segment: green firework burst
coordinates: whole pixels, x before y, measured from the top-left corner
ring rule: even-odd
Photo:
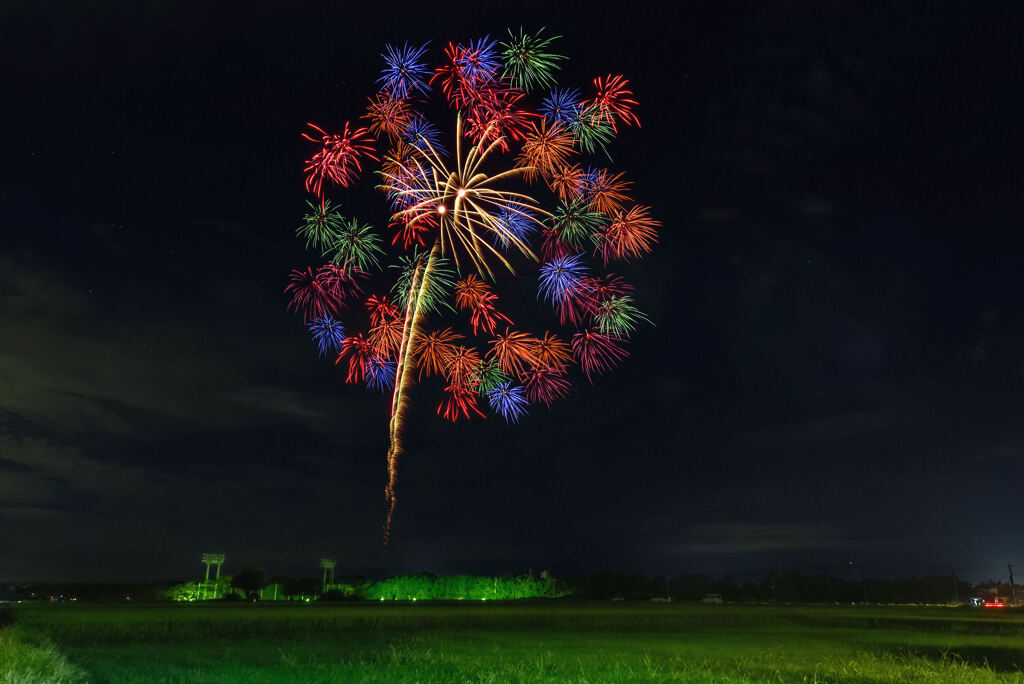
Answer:
[[[615,138],[615,132],[609,123],[605,120],[597,107],[593,105],[580,111],[576,119],[568,124],[568,128],[573,133],[576,143],[581,151],[592,155],[599,149],[610,157],[607,152],[607,145]]]
[[[514,86],[525,91],[556,85],[552,72],[560,67],[558,62],[568,58],[562,55],[547,52],[550,44],[562,36],[542,37],[543,27],[534,35],[525,34],[521,27],[517,37],[509,28],[509,42],[501,42],[505,64],[503,76],[510,78]]]
[[[558,206],[552,217],[552,226],[555,232],[563,239],[577,249],[581,249],[585,240],[592,237],[605,221],[605,217],[602,213],[589,211],[587,201],[576,201],[568,202],[562,201]]]
[[[361,225],[357,219],[342,219],[338,228],[333,234],[330,246],[326,252],[333,252],[332,261],[345,265],[354,265],[367,272],[370,266],[379,269],[378,255],[384,254],[384,250],[380,247],[381,239],[370,224]]]
[[[441,314],[443,309],[454,312],[449,302],[456,274],[448,266],[448,261],[442,257],[435,257],[428,281],[419,296],[419,305],[425,313]],[[417,268],[422,270],[430,254],[414,251],[412,255],[400,257],[398,263],[390,266],[401,271],[392,289],[392,295],[397,302],[406,302]]]
[[[495,387],[510,380],[510,378],[500,367],[495,358],[480,364],[476,369],[474,373],[474,378],[478,383],[477,388],[480,394],[484,395]]]
[[[632,304],[632,298],[627,295],[615,295],[601,302],[598,306],[595,318],[599,331],[603,334],[610,335],[623,339],[628,338],[631,333],[635,331],[637,325],[640,321],[651,323],[650,319]]]
[[[332,207],[330,200],[325,200],[323,206],[313,202],[306,202],[311,211],[303,217],[303,222],[296,231],[297,235],[305,239],[306,250],[312,248],[322,255],[333,243],[343,220],[343,218],[336,207]]]

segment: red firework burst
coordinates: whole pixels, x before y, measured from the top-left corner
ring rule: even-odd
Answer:
[[[603,77],[598,77],[593,80],[596,90],[596,94],[594,98],[583,103],[584,110],[593,110],[596,118],[609,124],[614,132],[617,132],[616,118],[623,123],[639,127],[640,123],[632,109],[640,103],[630,98],[635,94],[626,88],[629,81],[621,75],[610,75]]]
[[[543,403],[549,408],[558,399],[567,395],[571,387],[571,383],[566,379],[562,370],[555,368],[535,368],[526,371],[522,377],[527,400],[533,403]]]
[[[620,361],[628,357],[628,352],[620,346],[623,341],[593,330],[587,330],[574,335],[572,342],[573,351],[581,369],[589,381],[593,382],[592,375],[598,375],[613,369]]]
[[[347,187],[356,180],[362,169],[361,157],[377,160],[374,149],[371,144],[374,140],[369,137],[367,128],[361,128],[350,131],[350,122],[345,122],[342,134],[330,134],[312,123],[306,124],[319,133],[319,139],[303,132],[302,137],[321,145],[321,149],[307,162],[304,171],[306,175],[305,185],[307,190],[320,198],[323,207],[323,182],[325,178],[343,187]]]

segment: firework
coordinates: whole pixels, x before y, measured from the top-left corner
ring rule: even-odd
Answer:
[[[505,334],[496,336],[488,342],[491,347],[490,353],[504,372],[513,376],[519,376],[528,366],[537,365],[537,359],[535,351],[537,340],[528,334],[517,331],[507,330]]]
[[[660,222],[652,218],[647,207],[638,205],[625,212],[617,212],[611,222],[605,227],[599,230],[596,237],[598,246],[596,252],[600,254],[606,264],[613,259],[639,258],[651,251],[652,246],[657,240],[657,232]]]
[[[609,215],[622,211],[624,203],[629,201],[628,190],[631,183],[622,179],[624,173],[610,174],[606,169],[589,171],[580,178],[580,194],[591,211]]]
[[[330,134],[312,123],[306,124],[320,134],[318,139],[303,132],[303,138],[321,144],[321,149],[307,162],[304,171],[306,175],[306,188],[324,202],[323,180],[329,180],[343,187],[348,187],[357,179],[362,167],[362,157],[377,161],[366,127],[349,131],[350,124],[346,121],[342,134]]]
[[[464,338],[460,334],[453,332],[449,327],[441,331],[432,331],[424,335],[419,342],[414,352],[419,368],[420,379],[431,375],[444,376],[455,353],[456,347],[455,342]]]
[[[629,81],[620,75],[607,75],[609,76],[594,78],[593,83],[597,92],[593,99],[582,104],[590,116],[599,119],[608,124],[613,132],[617,132],[616,120],[632,126],[640,126],[639,121],[632,109],[639,104],[630,97],[634,94],[626,88]]]
[[[541,265],[539,279],[539,293],[544,299],[556,305],[562,302],[568,293],[578,291],[580,282],[586,273],[586,268],[583,262],[583,255],[575,254],[556,258]]]
[[[345,338],[345,332],[342,324],[329,316],[315,317],[308,326],[310,333],[320,352],[320,356],[324,356],[330,353],[338,353]]]
[[[378,257],[384,253],[380,245],[381,239],[371,224],[361,224],[355,219],[347,219],[341,221],[339,226],[334,233],[332,243],[329,248],[334,254],[333,261],[337,263],[357,265],[360,269],[366,271],[380,267]]]
[[[336,134],[312,124],[303,136],[318,146],[304,166],[306,188],[315,198],[296,233],[324,264],[290,272],[288,309],[301,312],[321,356],[332,354],[343,380],[391,396],[384,529],[387,544],[397,504],[398,465],[404,452],[405,419],[414,385],[420,381],[443,386],[436,413],[450,422],[496,415],[510,424],[528,420],[531,404],[548,406],[571,393],[573,375],[592,380],[627,359],[626,340],[650,319],[637,308],[633,289],[620,276],[596,274],[602,263],[637,260],[653,249],[660,225],[649,208],[631,199],[632,185],[621,171],[610,167],[609,148],[621,128],[639,125],[636,99],[623,75],[601,76],[593,80],[593,96],[585,100],[580,90],[555,83],[564,57],[550,50],[558,37],[519,29],[500,42],[489,37],[444,43],[439,65],[429,66],[428,45],[385,45],[378,92],[369,95],[363,129],[346,122]],[[521,308],[503,288],[511,278],[538,285],[537,299],[551,306],[565,333],[536,332],[514,323],[509,313]],[[350,187],[371,169],[384,199],[380,220],[367,221],[342,211],[326,195],[331,186]],[[441,121],[427,117],[432,92],[453,111]],[[374,289],[368,296],[361,293],[367,279]],[[605,164],[587,157],[603,152]]]
[[[546,332],[534,345],[533,353],[539,367],[561,370],[571,362],[571,350],[569,345],[550,332]]]
[[[498,415],[502,417],[509,423],[516,423],[520,417],[527,415],[526,407],[528,403],[523,386],[514,386],[510,380],[498,384],[486,393],[491,409]]]
[[[614,137],[616,131],[612,126],[600,113],[594,105],[587,107],[578,107],[574,118],[567,123],[568,129],[574,135],[576,144],[583,153],[592,154],[599,149],[606,152],[606,147]]]
[[[627,357],[627,352],[620,346],[621,341],[617,339],[593,330],[587,330],[574,335],[572,342],[573,351],[576,359],[587,378],[592,382],[594,375],[601,374],[612,369],[622,360]]]
[[[558,68],[558,62],[568,58],[564,56],[547,52],[550,44],[561,36],[542,38],[543,28],[534,35],[527,35],[521,27],[518,37],[509,29],[509,41],[501,43],[505,65],[503,76],[509,78],[513,85],[526,91],[532,90],[533,88],[551,86],[554,82],[553,71]]]
[[[305,239],[305,245],[307,249],[312,249],[322,255],[327,251],[334,241],[343,219],[339,212],[332,206],[330,200],[325,200],[322,206],[307,201],[310,211],[303,218],[303,222],[295,233]]]
[[[410,117],[400,132],[400,140],[406,145],[414,148],[423,154],[430,148],[442,156],[447,156],[448,152],[441,143],[441,134],[439,129],[422,115],[416,115]]]
[[[371,390],[384,391],[394,386],[396,365],[394,361],[390,361],[383,357],[374,356],[367,359],[364,371],[366,388]]]
[[[385,91],[379,93],[370,99],[367,111],[363,118],[367,119],[371,122],[368,128],[368,132],[377,136],[386,135],[393,141],[401,138],[412,120],[412,116],[409,106],[404,100],[397,97],[389,92]]]
[[[352,297],[360,291],[355,279],[359,272],[349,272],[333,263],[329,263],[317,268],[309,267],[305,271],[293,270],[290,277],[291,281],[284,291],[292,296],[288,309],[302,312],[307,322],[320,317],[337,315]]]
[[[520,209],[511,203],[505,203],[500,210],[497,217],[495,240],[506,250],[514,243],[527,243],[533,233],[537,231],[538,221],[530,212],[524,209]]]
[[[597,303],[594,317],[599,331],[603,334],[625,339],[634,331],[639,321],[651,322],[648,318],[632,304],[632,298],[627,295],[613,295]]]
[[[580,91],[576,89],[554,89],[542,102],[539,108],[540,113],[553,123],[559,123],[566,126],[576,121],[582,100]]]
[[[549,128],[546,121],[542,119],[539,124],[534,123],[530,132],[525,136],[520,154],[516,159],[516,164],[529,169],[524,175],[524,180],[531,182],[540,177],[551,178],[564,166],[567,159],[573,152],[573,135],[556,122]]]
[[[343,361],[347,361],[346,382],[353,383],[360,383],[364,380],[367,368],[371,360],[379,356],[373,344],[364,338],[363,334],[359,333],[343,340],[338,357],[334,360],[335,365],[340,365]]]
[[[444,389],[445,396],[437,410],[437,414],[454,423],[461,418],[469,419],[475,415],[482,418],[486,415],[478,408],[478,394],[472,387],[452,385]]]
[[[549,408],[554,402],[568,394],[571,388],[571,384],[565,376],[563,371],[553,368],[539,368],[527,370],[523,377],[524,389],[527,402],[536,404],[542,403]]]
[[[509,381],[509,376],[501,367],[496,359],[490,359],[477,367],[473,380],[477,389],[482,395],[486,395],[497,386],[501,384]]]
[[[386,64],[382,74],[378,81],[382,86],[382,91],[389,93],[399,99],[404,100],[415,94],[426,95],[430,92],[427,82],[431,70],[422,60],[429,44],[416,48],[406,43],[400,48],[390,45],[386,45],[385,52],[382,56]]]
[[[552,228],[559,238],[568,244],[575,250],[580,251],[605,221],[605,217],[602,213],[590,210],[590,205],[581,200],[569,202],[564,201],[559,204],[552,218]]]

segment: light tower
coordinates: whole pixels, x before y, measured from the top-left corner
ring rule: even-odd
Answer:
[[[199,596],[200,600],[208,598],[217,598],[217,587],[219,582],[220,570],[225,558],[225,554],[219,554],[203,553],[201,562],[205,564],[205,579],[200,585]],[[216,566],[216,570],[215,579],[211,586],[209,578],[211,565]]]
[[[336,559],[320,558],[320,565],[323,571],[322,584],[322,588],[325,593],[327,591],[329,586],[334,584],[334,571],[336,563]],[[329,575],[329,582],[328,579],[328,573]]]

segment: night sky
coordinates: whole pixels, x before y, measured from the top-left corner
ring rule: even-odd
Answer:
[[[993,4],[836,2],[621,4],[539,12],[516,3],[399,4],[332,2],[8,2],[0,6],[2,93],[0,149],[0,580],[153,579],[195,575],[201,552],[226,552],[228,570],[259,562],[271,573],[317,574],[320,556],[337,557],[339,574],[411,572],[704,572],[759,579],[772,570],[848,572],[851,562],[871,576],[958,572],[965,579],[1005,578],[1007,561],[1023,563],[1024,289],[1020,199],[1024,92],[1017,17]],[[320,359],[283,291],[290,270],[319,263],[293,234],[306,208],[302,166],[314,147],[299,136],[308,120],[331,128],[363,114],[388,43],[433,41],[432,63],[447,40],[463,41],[521,26],[562,35],[563,85],[587,86],[594,75],[625,73],[640,101],[642,128],[625,129],[611,148],[615,167],[634,179],[634,196],[665,224],[654,255],[616,269],[637,286],[636,299],[656,325],[640,328],[620,369],[511,427],[496,419],[451,425],[433,414],[441,392],[431,383],[414,389],[390,552],[381,543],[389,397],[344,384],[330,360]],[[523,327],[541,333],[555,318],[535,297],[535,271],[498,288]],[[384,228],[387,208],[378,195],[335,193],[346,211]]]

